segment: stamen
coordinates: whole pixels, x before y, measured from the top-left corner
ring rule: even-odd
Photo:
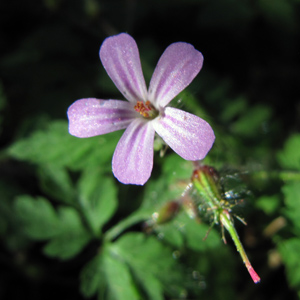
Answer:
[[[136,105],[134,107],[135,110],[141,114],[144,118],[148,118],[152,119],[156,117],[158,115],[158,111],[152,106],[150,101],[146,101],[145,103],[142,101],[137,101]]]

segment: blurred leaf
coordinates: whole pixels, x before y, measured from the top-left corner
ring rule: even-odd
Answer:
[[[182,184],[181,186],[182,181],[190,181],[194,168],[193,164],[191,161],[187,161],[183,159],[178,155],[174,153],[173,153],[164,158],[163,170],[164,178],[169,184],[173,185],[173,187],[177,184],[182,190]]]
[[[85,265],[81,272],[80,277],[80,290],[82,294],[86,297],[90,297],[94,295],[97,291],[101,290],[101,286],[103,290],[105,285],[106,286],[107,286],[107,282],[105,276],[105,274],[103,268],[103,258],[102,254],[98,254],[98,255]]]
[[[293,223],[299,235],[300,233],[300,208],[299,204],[300,200],[300,186],[298,182],[291,182],[287,184],[286,184],[282,187],[282,191],[284,195],[284,200],[286,208],[285,210],[285,214]]]
[[[293,239],[286,240],[279,243],[278,248],[280,253],[282,257],[282,259],[286,267],[287,275],[289,283],[291,286],[297,288],[298,292],[300,289],[300,262],[299,258],[300,248],[300,239],[298,238],[291,238]]]
[[[57,212],[48,201],[41,197],[36,199],[25,195],[17,197],[15,204],[16,212],[24,224],[24,230],[28,235],[30,237],[37,240],[46,240],[50,239],[49,243],[45,246],[44,250],[47,255],[57,257],[61,259],[67,259],[72,257],[81,251],[84,246],[88,243],[91,238],[90,233],[86,231],[78,214],[73,208],[67,207],[60,207]]]
[[[128,267],[120,257],[116,257],[112,250],[111,245],[106,245],[100,253],[84,267],[81,273],[81,287],[80,287],[82,294],[86,297],[90,297],[97,292],[100,294],[106,294],[105,299],[125,300],[130,299],[141,299],[138,293],[129,269]]]
[[[140,297],[135,286],[134,282],[129,269],[122,259],[120,260],[112,255],[112,253],[108,253],[104,252],[103,263],[103,267],[107,280],[109,291],[109,293],[112,298],[117,300],[140,299]]]
[[[154,230],[157,234],[158,238],[163,242],[173,246],[174,247],[178,249],[182,248],[184,244],[184,237],[182,233],[179,228],[178,229],[179,225],[177,222],[177,217],[175,221],[160,225],[161,226],[154,226]]]
[[[255,206],[263,211],[268,215],[270,215],[276,212],[279,207],[280,203],[280,198],[278,194],[270,196],[265,195],[258,198],[255,202]]]
[[[186,215],[184,214],[181,219],[182,219],[182,233],[185,238],[187,247],[196,251],[208,251],[214,248],[220,247],[222,243],[221,242],[221,234],[214,229],[210,230],[210,224],[198,224],[195,220],[191,219]],[[204,239],[209,231],[209,233],[206,239]]]
[[[49,165],[44,165],[40,167],[39,172],[39,178],[41,183],[41,187],[46,194],[52,197],[56,200],[60,201],[64,203],[70,203],[74,202],[75,192],[74,194],[75,189],[73,185],[69,175],[66,169],[61,167],[56,166],[47,164]]]
[[[206,224],[199,224],[196,220],[189,218],[185,212],[181,212],[172,222],[158,226],[155,226],[154,229],[158,236],[162,241],[166,242],[176,248],[181,249],[186,247],[195,251],[199,251],[204,252],[221,246],[221,235],[216,231],[217,227],[211,230],[210,226]],[[204,239],[209,231],[209,233],[206,239]]]
[[[15,213],[14,207],[12,199],[23,192],[15,181],[10,182],[9,180],[1,178],[0,183],[0,192],[1,196],[0,205],[0,237],[3,244],[11,251],[18,251],[22,249],[28,245],[28,237],[24,233],[19,219]]]
[[[248,110],[234,123],[233,123],[231,127],[233,132],[242,136],[248,137],[252,137],[257,136],[259,132],[263,133],[263,126],[264,122],[268,121],[271,116],[272,112],[270,108],[270,107],[265,106],[261,105],[256,105],[256,106],[248,108]]]
[[[172,185],[167,183],[168,177],[163,176],[158,180],[150,180],[145,187],[143,201],[139,209],[134,212],[126,218],[122,220],[114,227],[109,230],[106,234],[106,239],[111,240],[117,236],[127,228],[135,224],[151,219],[152,214],[160,210],[163,205],[167,202],[171,200],[176,199],[180,197],[182,192],[186,186],[186,184],[176,184]],[[177,236],[176,240],[178,243],[181,239],[177,233],[173,237]],[[179,176],[174,172],[175,179]],[[176,180],[172,180],[174,183]]]
[[[8,150],[8,154],[17,159],[32,162],[38,164],[51,164],[58,167],[67,166],[74,170],[83,169],[89,166],[99,165],[108,167],[104,162],[110,162],[116,145],[121,133],[117,132],[106,135],[83,139],[72,136],[68,133],[68,125],[66,121],[56,121],[49,124],[46,130],[35,131],[30,137],[21,140],[14,143]]]
[[[173,200],[179,200],[183,192],[188,186],[193,171],[193,167],[192,163],[184,160],[174,153],[165,158],[163,168],[163,174],[159,180],[152,180],[147,183],[144,194],[144,199],[140,208],[128,217],[120,222],[118,225],[121,228],[142,221],[151,220],[153,214],[159,211],[164,204]],[[220,245],[220,237],[213,229],[209,238],[205,243],[203,241],[209,226],[204,224],[197,224],[195,220],[189,218],[185,212],[181,212],[173,221],[159,226],[154,223],[153,228],[160,238],[164,241],[177,248],[180,248],[184,246],[197,251],[203,251]]]
[[[221,113],[221,118],[224,122],[228,122],[233,120],[234,118],[238,117],[242,114],[247,110],[247,100],[242,96],[241,96],[236,99],[229,105],[225,106]]]
[[[112,245],[112,251],[118,256],[120,260],[124,260],[132,271],[133,275],[149,298],[155,300],[164,299],[163,292],[170,292],[176,290],[177,297],[182,286],[180,269],[173,257],[172,252],[169,248],[165,246],[152,236],[148,237],[141,233],[129,233],[124,235]],[[166,287],[168,287],[169,291],[166,291]]]
[[[300,170],[300,150],[299,152],[300,146],[300,134],[295,134],[291,136],[290,136],[285,143],[283,150],[279,152],[277,158],[280,164],[283,168],[286,168]]]
[[[57,257],[61,259],[68,259],[73,257],[80,252],[83,248],[91,239],[91,235],[86,230],[83,226],[82,222],[77,212],[72,208],[66,207],[62,207],[58,209],[59,220],[58,225],[60,229],[56,234],[44,248],[44,252],[49,256]]]
[[[104,177],[102,170],[99,168],[93,167],[95,168],[89,168],[84,171],[80,179],[78,184],[79,194],[79,200],[87,218],[95,233],[99,234],[102,226],[109,220],[116,210],[118,202],[117,201],[117,191],[114,182],[111,178]]]
[[[200,117],[206,120],[207,120],[207,113],[201,105],[201,101],[197,98],[187,89],[185,89],[171,102],[172,106],[177,107],[175,108],[183,109]]]
[[[162,176],[157,180],[152,179],[152,180],[148,182],[145,188],[144,199],[140,211],[147,211],[151,214],[157,209],[158,209],[165,203],[172,200],[179,199],[190,181],[191,175],[192,177],[193,167],[192,162],[184,160],[176,154],[171,154],[163,159],[164,163],[162,167]]]
[[[59,221],[57,213],[53,207],[46,198],[39,197],[35,199],[28,195],[18,196],[15,202],[15,206],[16,212],[20,218],[24,223],[24,229],[27,234],[33,239],[42,240],[51,238],[56,235],[60,228],[58,227]]]

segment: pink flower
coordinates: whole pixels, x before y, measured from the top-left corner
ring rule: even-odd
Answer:
[[[147,90],[142,71],[138,48],[134,39],[125,32],[105,39],[100,49],[100,59],[106,71],[118,89],[128,101],[116,100],[106,100],[91,98],[77,100],[68,108],[69,128],[70,134],[82,138],[100,135],[126,128],[124,133],[118,143],[112,159],[112,168],[115,176],[121,183],[143,185],[150,177],[153,166],[153,147],[155,132],[178,154],[185,159],[193,161],[203,159],[211,148],[215,138],[213,130],[207,122],[196,116],[178,109],[167,106],[170,101],[191,83],[202,67],[203,61],[203,55],[190,44],[181,42],[171,44],[165,51],[159,60]]]

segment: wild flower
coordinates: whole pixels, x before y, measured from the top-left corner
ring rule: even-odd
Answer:
[[[203,55],[190,44],[181,42],[171,44],[164,52],[158,62],[147,90],[142,70],[138,48],[134,39],[125,32],[105,39],[100,49],[100,59],[106,71],[118,89],[128,101],[116,100],[106,100],[91,98],[77,100],[68,108],[69,132],[76,137],[85,138],[104,134],[126,128],[115,150],[112,161],[112,169],[115,176],[121,183],[143,185],[149,178],[153,168],[153,147],[155,132],[179,155],[185,159],[194,161],[203,159],[211,148],[215,138],[214,133],[210,125],[199,117],[176,108],[167,106],[171,100],[189,85],[202,68],[203,60]]]

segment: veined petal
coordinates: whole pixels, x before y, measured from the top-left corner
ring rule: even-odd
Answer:
[[[106,71],[116,86],[127,100],[131,102],[146,100],[147,92],[146,86],[142,70],[138,48],[134,39],[129,35],[125,33],[121,33],[121,34],[106,38],[101,46],[99,55],[102,63]]]
[[[130,184],[143,185],[150,177],[153,166],[153,145],[155,132],[150,122],[146,122],[141,119],[136,119],[129,125],[119,141],[113,156],[112,165],[113,172],[116,178],[121,182],[125,184]]]
[[[190,44],[182,42],[178,42],[170,45],[164,52],[159,60],[152,77],[149,88],[148,99],[157,107],[164,107],[176,96],[189,85],[202,68],[203,62],[203,55]]]
[[[215,137],[211,126],[204,120],[194,115],[175,108],[167,107],[164,112],[163,116],[152,121],[154,129],[173,150],[182,157],[187,160],[200,160],[204,158],[213,145]]]
[[[137,115],[133,108],[133,104],[126,101],[116,100],[102,100],[91,98],[81,99],[74,102],[68,109],[67,113],[69,121],[69,133],[77,137],[85,138],[104,134],[126,128],[128,125]]]

